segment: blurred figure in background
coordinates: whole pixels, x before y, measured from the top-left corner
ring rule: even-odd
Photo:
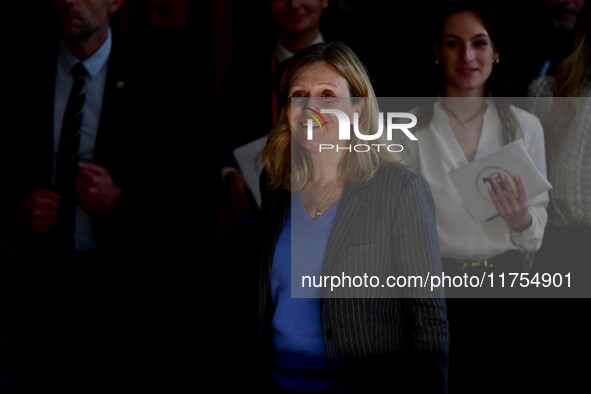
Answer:
[[[571,271],[577,272],[588,267],[586,262],[590,252],[591,226],[591,137],[591,5],[587,1],[582,9],[576,25],[571,52],[558,66],[553,76],[540,77],[532,82],[528,92],[530,109],[542,119],[545,130],[549,178],[554,187],[550,193],[549,225],[539,257],[536,262],[536,268],[542,272]]]
[[[227,130],[222,160],[222,175],[226,183],[228,208],[235,218],[244,222],[250,222],[258,209],[258,203],[253,197],[259,190],[249,189],[233,155],[234,149],[265,136],[277,121],[282,104],[277,97],[277,85],[285,62],[300,50],[311,44],[325,41],[320,27],[322,15],[329,5],[329,0],[265,0],[270,24],[266,35],[257,38],[249,47],[238,50],[224,77],[218,111],[232,112],[232,117],[240,121],[239,125],[232,124]]]
[[[540,309],[544,313],[537,321],[542,330],[536,330],[532,338],[543,350],[539,351],[537,375],[536,384],[543,389],[564,392],[577,392],[582,385],[587,384],[587,372],[591,367],[591,363],[586,358],[578,359],[575,354],[590,354],[591,348],[584,312],[589,306],[587,295],[591,270],[589,263],[591,232],[591,2],[586,1],[578,18],[570,53],[558,66],[553,76],[540,77],[529,85],[527,107],[539,116],[544,126],[548,166],[548,176],[554,188],[550,191],[549,220],[541,248],[536,257],[534,270],[541,273],[569,273],[575,285],[573,297],[566,299],[545,300]],[[556,296],[562,295],[563,289],[558,289]],[[577,294],[582,294],[581,298],[575,298]],[[582,287],[585,291],[577,292]]]
[[[586,0],[548,0],[548,12],[550,21],[548,41],[544,41],[544,57],[538,71],[538,76],[553,75],[558,64],[569,54],[573,35],[573,31],[582,7]]]

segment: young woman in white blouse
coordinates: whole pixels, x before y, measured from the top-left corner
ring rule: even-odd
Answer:
[[[435,202],[437,227],[444,272],[448,275],[478,277],[526,271],[532,264],[531,255],[540,248],[547,219],[548,192],[528,198],[521,178],[506,175],[493,181],[487,196],[494,202],[498,215],[486,221],[476,220],[464,206],[464,197],[454,186],[451,176],[452,171],[499,149],[510,142],[522,139],[529,154],[541,172],[546,173],[543,129],[537,117],[493,96],[493,81],[491,77],[501,60],[490,11],[476,1],[454,5],[442,14],[435,40],[435,60],[442,76],[440,97],[416,109],[418,124],[413,130],[418,141],[399,141],[405,148],[400,154],[403,162],[428,181]],[[446,287],[450,331],[449,393],[502,392],[525,378],[523,372],[536,363],[523,340],[525,333],[538,329],[529,322],[535,315],[528,300],[503,300],[495,298],[511,295],[507,289],[493,288],[484,293],[478,289],[454,288]],[[498,364],[499,357],[503,359],[502,365]]]
[[[544,193],[528,200],[522,180],[516,176],[511,179],[505,174],[491,182],[489,195],[499,214],[486,222],[475,219],[465,207],[462,194],[452,185],[451,172],[518,139],[523,139],[529,154],[542,173],[546,175],[543,129],[537,117],[492,96],[490,77],[501,58],[493,37],[492,22],[489,18],[487,9],[471,5],[453,9],[444,15],[435,46],[435,61],[441,69],[443,80],[440,97],[434,104],[418,109],[417,116],[420,125],[416,129],[417,142],[404,141],[404,150],[400,153],[404,163],[427,180],[431,187],[436,206],[438,232],[445,272],[490,270],[522,273],[531,267],[531,254],[540,248],[547,219],[548,194]]]

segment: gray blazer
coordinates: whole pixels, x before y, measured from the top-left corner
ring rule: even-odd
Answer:
[[[321,309],[321,316],[327,357],[335,392],[343,393],[360,392],[373,392],[385,389],[406,393],[412,392],[443,393],[447,392],[447,370],[449,335],[444,298],[430,297],[415,289],[385,289],[380,286],[375,289],[364,287],[351,289],[344,293],[324,293]],[[441,274],[441,264],[435,222],[434,206],[429,187],[424,179],[399,165],[394,164],[382,167],[371,181],[359,184],[349,184],[345,189],[325,254],[323,275],[356,275],[365,273],[378,276],[383,284],[387,276]],[[290,193],[285,190],[262,188],[261,223],[264,237],[259,289],[259,348],[268,372],[271,367],[271,341],[272,335],[270,323],[274,308],[270,292],[270,275],[275,246],[290,205]],[[261,186],[267,184],[264,173],[261,178]]]

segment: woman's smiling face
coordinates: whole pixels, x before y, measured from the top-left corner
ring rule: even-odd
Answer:
[[[321,114],[321,109],[336,108],[346,113],[353,120],[354,106],[350,99],[350,90],[347,80],[331,65],[322,61],[306,65],[296,72],[292,81],[289,91],[289,101],[287,107],[287,114],[292,136],[299,144],[310,151],[319,152],[319,144],[338,144],[338,131],[339,125],[336,116],[329,114]],[[309,119],[312,123],[313,136],[312,140],[308,140],[308,123]]]
[[[498,53],[481,19],[475,14],[469,10],[451,15],[445,22],[442,34],[442,41],[436,50],[436,55],[442,65],[445,79],[445,96],[484,96],[485,84],[491,74],[494,60],[498,58]]]

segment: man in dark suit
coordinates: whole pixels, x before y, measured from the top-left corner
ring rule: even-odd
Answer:
[[[166,210],[161,200],[168,188],[164,180],[169,168],[170,144],[159,140],[158,151],[153,149],[165,126],[176,132],[175,118],[166,103],[175,101],[157,86],[145,54],[127,43],[110,24],[110,18],[125,0],[53,0],[52,5],[58,22],[59,38],[29,54],[36,71],[24,70],[15,98],[18,118],[27,122],[8,137],[11,157],[6,202],[13,212],[14,223],[7,233],[17,258],[15,279],[26,300],[26,337],[23,341],[22,358],[27,360],[22,377],[26,390],[39,383],[45,391],[50,387],[62,392],[106,389],[129,374],[140,339],[138,313],[145,319],[146,288],[158,288],[150,281],[157,275],[148,273],[143,256],[163,256],[169,243],[162,234],[171,231],[162,225]],[[65,146],[73,140],[77,144],[74,153],[64,154]],[[78,116],[77,134],[68,129]],[[82,97],[82,104],[74,112],[72,103]],[[84,67],[80,75],[73,75],[80,64]]]
[[[123,1],[94,1],[71,2],[67,1],[53,1],[54,7],[59,20],[62,40],[40,59],[44,67],[28,88],[34,88],[35,95],[22,93],[29,109],[35,109],[34,118],[28,120],[29,124],[16,139],[15,148],[24,150],[17,156],[19,176],[15,178],[18,205],[18,222],[29,237],[22,237],[28,252],[34,251],[31,246],[63,255],[70,255],[74,251],[84,254],[114,250],[117,246],[119,232],[114,224],[122,221],[126,188],[129,178],[134,143],[139,142],[134,137],[128,114],[130,110],[127,104],[131,94],[127,79],[127,64],[118,52],[123,50],[112,37],[108,16],[119,8]],[[66,111],[69,104],[69,96],[74,84],[72,67],[78,63],[84,66],[85,89],[78,130],[78,148],[72,162],[78,165],[74,183],[63,187],[57,187],[60,149],[60,137],[69,119]],[[68,229],[59,226],[66,202],[72,198],[76,204],[73,242],[63,244],[58,241]]]

